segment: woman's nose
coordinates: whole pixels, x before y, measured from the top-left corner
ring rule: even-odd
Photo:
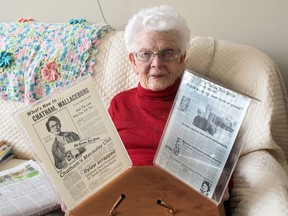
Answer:
[[[156,67],[158,68],[162,66],[163,63],[162,62],[158,55],[154,55],[154,57],[151,63],[151,66]]]

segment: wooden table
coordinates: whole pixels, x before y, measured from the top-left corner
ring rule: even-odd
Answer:
[[[72,209],[69,215],[74,216],[109,216],[112,208],[116,201],[120,199],[121,194],[125,194],[125,197],[116,208],[114,212],[116,216],[163,216],[167,215],[184,216],[214,216],[225,215],[223,204],[217,206],[213,203],[168,173],[155,166],[144,166],[140,167],[131,167],[121,175],[96,193],[84,202]],[[161,200],[177,211],[173,215],[169,209],[158,204],[156,203]]]

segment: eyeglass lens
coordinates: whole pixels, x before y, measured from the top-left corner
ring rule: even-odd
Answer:
[[[168,50],[164,50],[157,52],[148,51],[144,51],[136,53],[135,54],[135,55],[138,60],[146,62],[151,61],[154,59],[155,55],[158,55],[161,61],[170,61],[178,57],[179,51],[178,51],[171,49],[166,49]]]

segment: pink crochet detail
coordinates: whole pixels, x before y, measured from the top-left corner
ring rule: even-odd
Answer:
[[[47,62],[41,72],[43,77],[47,82],[51,82],[57,80],[57,78],[61,75],[58,72],[58,65],[54,62]]]
[[[34,19],[32,18],[21,18],[16,21],[18,22],[27,22],[34,21]]]

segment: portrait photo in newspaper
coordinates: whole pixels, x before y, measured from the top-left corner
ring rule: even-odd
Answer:
[[[227,160],[235,153],[230,151],[234,149],[238,151],[236,157],[239,155],[240,150],[239,146],[233,148],[236,139],[248,109],[251,104],[252,98],[226,88],[191,71],[185,69],[180,86],[158,148],[154,160],[154,164],[163,168],[208,198],[218,203],[223,194],[233,168],[236,162],[234,157],[233,164],[226,162],[231,160]],[[219,184],[223,184],[220,189],[224,191],[219,191]],[[217,196],[214,194],[217,187]],[[226,169],[229,163],[229,170]]]
[[[53,115],[43,119],[34,124],[35,131],[39,137],[39,140],[41,140],[41,143],[49,156],[50,159],[58,170],[65,168],[73,163],[76,159],[82,155],[86,150],[85,146],[77,148],[73,147],[73,144],[71,150],[66,150],[71,148],[67,147],[72,143],[84,138],[80,137],[75,124],[67,108],[65,108],[55,112],[54,111]]]

